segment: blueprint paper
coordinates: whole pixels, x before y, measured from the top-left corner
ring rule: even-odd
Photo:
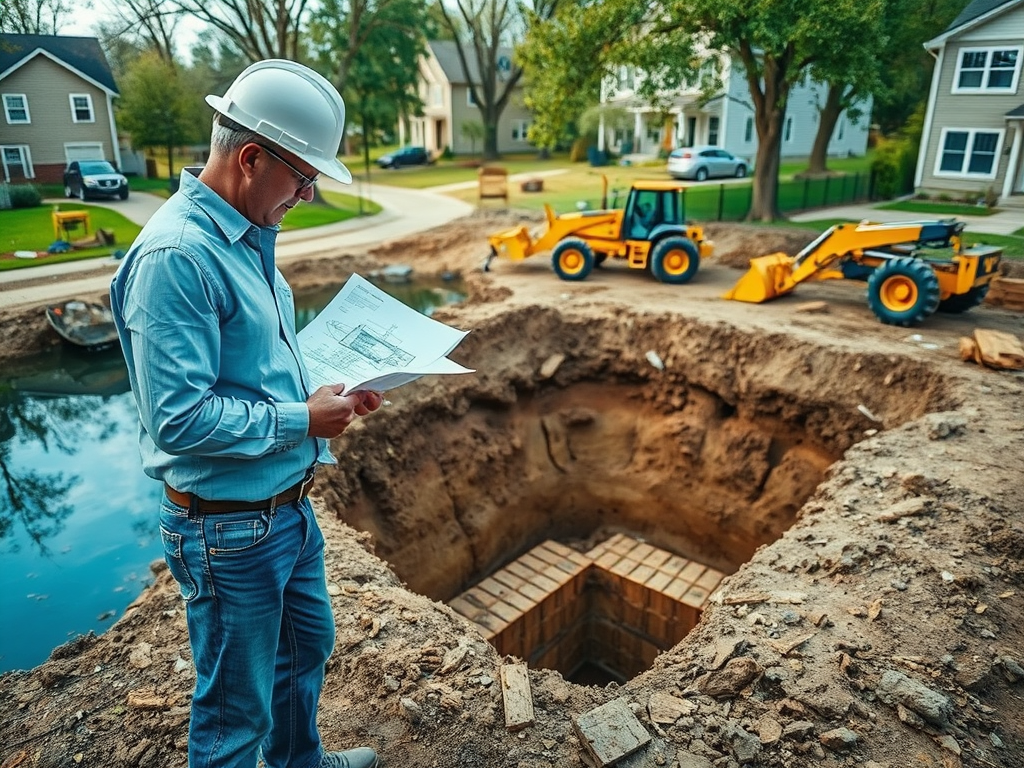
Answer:
[[[297,336],[313,389],[330,384],[344,384],[346,394],[358,390],[388,391],[428,374],[468,373],[473,372],[446,357],[468,333],[440,323],[405,305],[357,274],[353,274],[334,298]]]

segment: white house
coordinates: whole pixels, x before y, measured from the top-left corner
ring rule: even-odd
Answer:
[[[635,94],[636,79],[643,76],[629,67],[620,67],[617,78],[602,83],[602,103],[621,107],[633,114],[632,128],[617,131],[603,130],[599,136],[599,149],[609,148],[615,151],[652,156],[661,148],[701,145],[717,146],[742,157],[753,159],[757,149],[757,134],[754,125],[754,109],[744,69],[739,59],[725,56],[722,60],[721,89],[712,99],[702,104],[702,92],[698,85],[687,85],[663,97],[668,110],[656,109]],[[819,107],[827,97],[827,86],[812,80],[809,75],[791,90],[784,120],[781,153],[782,157],[806,157],[810,155],[820,118]],[[860,114],[855,121],[844,112],[836,124],[828,149],[829,157],[863,156],[867,148],[871,103],[869,99],[860,105]],[[662,122],[666,110],[671,119]]]

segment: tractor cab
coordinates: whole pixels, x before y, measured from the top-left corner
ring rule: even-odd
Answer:
[[[677,229],[685,226],[683,207],[682,185],[672,182],[640,180],[634,183],[628,195],[622,221],[621,241],[652,241],[668,228]]]

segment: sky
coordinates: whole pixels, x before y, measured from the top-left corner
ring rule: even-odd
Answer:
[[[104,22],[120,18],[113,9],[113,0],[93,0],[89,3],[77,0],[65,24],[60,27],[60,34],[70,36],[94,36],[97,22]],[[178,39],[176,54],[187,61],[192,47],[197,40],[202,24],[191,17],[184,17],[177,26]]]

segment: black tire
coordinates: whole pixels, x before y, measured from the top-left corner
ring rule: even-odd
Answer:
[[[126,187],[119,191],[119,200],[127,200],[129,195],[129,188]]]
[[[654,277],[661,282],[672,284],[682,284],[690,281],[698,271],[700,262],[699,250],[691,239],[680,236],[670,236],[660,241],[654,246],[650,259],[649,268]]]
[[[71,189],[70,185],[65,182],[64,187],[64,195],[66,198],[73,199],[75,196],[72,189]]]
[[[965,312],[981,304],[984,300],[990,288],[990,283],[974,287],[964,294],[953,295],[939,303],[937,311],[945,313],[957,314]]]
[[[883,323],[906,327],[920,323],[938,308],[940,297],[939,283],[934,271],[929,265],[917,259],[904,257],[891,259],[875,269],[868,279],[868,306]]]
[[[582,281],[588,276],[594,267],[595,259],[592,249],[585,241],[578,238],[566,238],[559,242],[552,251],[552,265],[555,272],[562,280],[571,281]]]
[[[745,165],[742,164],[738,166],[735,174],[736,178],[744,178],[747,174],[747,169]]]
[[[697,170],[695,176],[696,181],[702,182],[708,179],[708,173],[707,169],[702,167]]]

